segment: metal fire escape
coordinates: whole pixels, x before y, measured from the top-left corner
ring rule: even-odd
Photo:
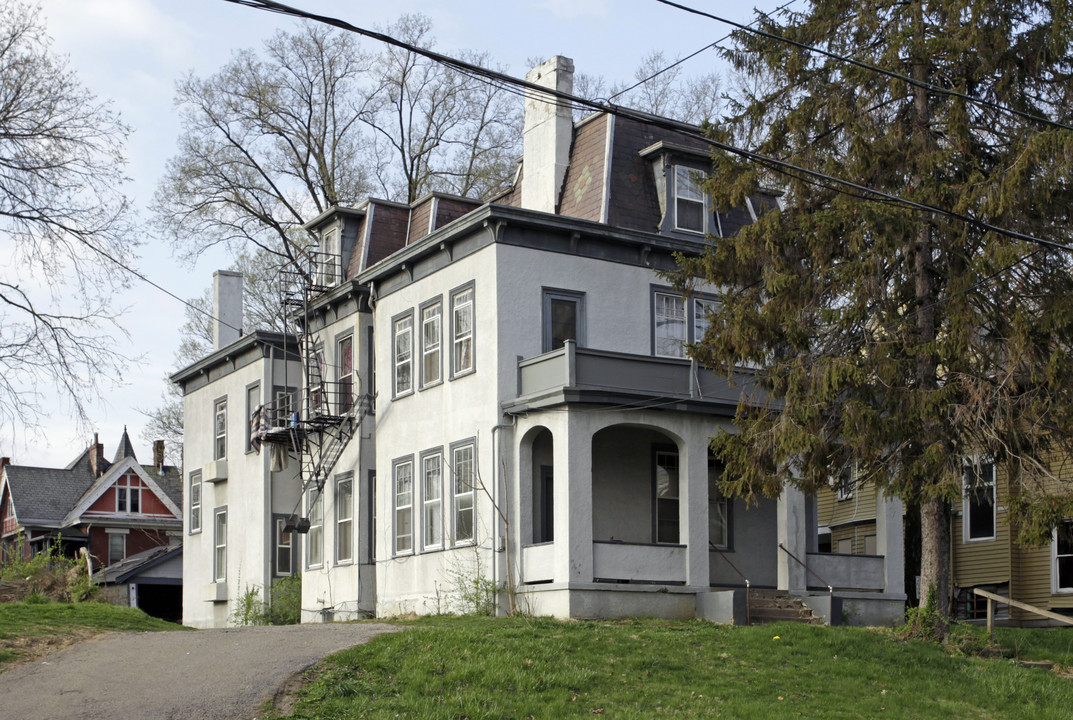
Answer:
[[[267,430],[264,434],[265,442],[283,443],[286,450],[299,457],[299,478],[303,492],[314,486],[322,492],[325,483],[350,440],[360,429],[362,422],[373,411],[373,399],[363,392],[353,359],[357,349],[353,348],[349,367],[326,367],[323,341],[311,330],[314,302],[322,294],[330,291],[344,279],[339,255],[314,251],[309,253],[302,265],[288,264],[281,269],[279,277],[280,297],[286,337],[295,339],[302,367],[301,388],[295,393],[283,393],[266,406]]]

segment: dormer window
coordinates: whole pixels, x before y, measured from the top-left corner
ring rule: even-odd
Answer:
[[[699,171],[678,164],[675,168],[674,178],[675,186],[675,229],[701,233],[709,231],[705,226],[705,196],[700,186],[699,179]]]
[[[342,280],[341,265],[341,254],[338,229],[325,230],[321,235],[318,249],[317,268],[317,284],[327,287],[334,286]]]

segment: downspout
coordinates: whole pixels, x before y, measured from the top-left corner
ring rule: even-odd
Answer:
[[[510,424],[496,424],[491,428],[492,480],[491,498],[494,512],[500,517],[494,518],[493,529],[493,552],[492,575],[493,587],[498,588],[498,563],[495,556],[499,549],[500,537],[500,520],[503,520],[505,535],[508,524],[507,513],[500,508],[499,501],[499,476],[497,458],[497,452],[498,444],[496,438],[497,431],[514,428],[517,420],[516,415]],[[515,612],[515,600],[512,582],[512,568],[510,539],[509,534],[503,539],[505,556],[506,572],[505,587],[508,598],[508,610],[512,616]]]

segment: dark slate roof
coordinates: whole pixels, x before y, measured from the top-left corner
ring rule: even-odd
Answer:
[[[163,472],[158,472],[156,468],[151,466],[142,466],[146,475],[157,483],[168,497],[178,508],[183,509],[182,501],[183,487],[182,472],[180,467],[168,465],[163,466]]]
[[[93,578],[94,582],[119,583],[125,582],[142,571],[147,570],[182,553],[182,545],[174,545],[170,546],[160,546],[131,555],[94,573]]]
[[[117,447],[116,453],[113,459],[113,464],[119,463],[125,458],[129,457],[136,460],[136,455],[129,437],[126,426],[124,426],[124,431]]]
[[[5,468],[7,479],[16,516],[23,526],[60,526],[66,515],[95,481],[87,462],[84,469],[77,461],[71,469],[57,469],[10,465]]]

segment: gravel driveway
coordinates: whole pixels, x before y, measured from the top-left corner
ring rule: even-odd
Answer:
[[[379,634],[399,629],[386,624],[339,624],[256,627],[181,632],[110,633],[63,649],[36,662],[17,665],[0,673],[0,718],[7,720],[128,718],[229,720],[256,718],[263,703],[272,698],[290,677],[332,653],[362,643]]]

